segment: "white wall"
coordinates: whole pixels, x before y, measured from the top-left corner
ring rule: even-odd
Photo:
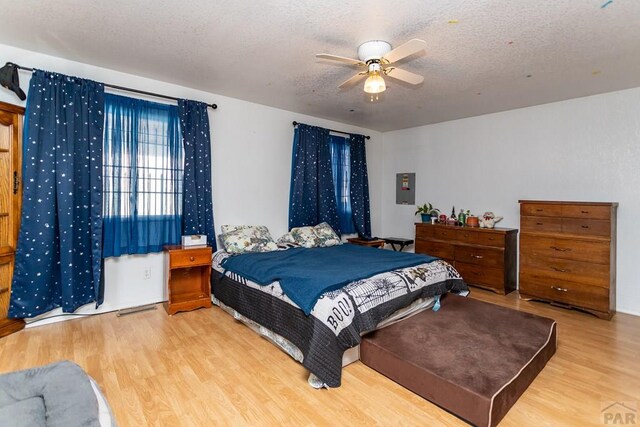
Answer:
[[[477,215],[489,210],[505,217],[499,226],[519,228],[519,199],[537,199],[618,202],[617,311],[640,314],[640,284],[638,280],[640,197],[640,88],[627,90],[392,132],[382,134],[384,150],[382,217],[382,231],[385,235],[414,236],[415,206],[395,205],[394,174],[401,172],[416,172],[416,203],[431,202],[449,215],[452,207],[469,209]]]
[[[38,68],[168,95],[219,104],[217,110],[209,110],[212,132],[213,192],[216,233],[222,224],[265,224],[276,238],[287,231],[290,172],[293,131],[292,120],[372,136],[366,145],[370,171],[382,169],[381,133],[248,102],[80,63],[40,54],[0,44],[0,62],[10,61],[28,67]],[[163,263],[161,254],[139,256],[124,256],[117,259],[107,259],[105,269],[105,302],[97,312],[108,311],[163,301]],[[381,174],[370,176],[372,207],[372,226],[375,234],[381,228],[380,203],[382,199]],[[12,92],[0,87],[0,100],[18,105],[24,105]],[[21,87],[27,92],[30,73],[20,72]],[[82,308],[79,312],[96,313],[91,304]],[[143,279],[145,269],[152,271],[149,279]]]

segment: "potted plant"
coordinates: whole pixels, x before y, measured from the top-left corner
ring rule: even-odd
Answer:
[[[415,215],[420,214],[422,218],[422,222],[430,222],[432,216],[437,217],[440,213],[439,209],[433,207],[431,203],[426,203],[422,205],[423,206],[418,205],[416,210]]]

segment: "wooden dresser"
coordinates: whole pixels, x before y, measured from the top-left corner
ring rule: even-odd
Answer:
[[[451,226],[425,223],[416,223],[415,252],[427,254],[441,258],[452,264],[462,276],[467,284],[488,289],[501,294],[506,294],[516,289],[516,264],[517,236],[518,230],[502,228],[487,229]]]
[[[521,200],[520,277],[520,294],[522,298],[537,299],[569,307],[579,308],[605,319],[610,319],[615,312],[616,250],[616,219],[617,203],[570,202]]]

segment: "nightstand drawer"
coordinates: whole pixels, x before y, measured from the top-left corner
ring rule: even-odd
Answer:
[[[203,249],[186,249],[170,253],[170,268],[208,265],[211,264],[211,248],[205,248]]]

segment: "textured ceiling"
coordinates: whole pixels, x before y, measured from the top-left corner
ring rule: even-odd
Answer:
[[[640,1],[634,0],[607,0],[547,0],[371,1],[363,2],[339,0],[309,1],[257,1],[93,0],[22,1],[0,0],[0,42],[18,47],[302,113],[384,131],[410,127],[627,88],[640,86]],[[314,54],[323,52],[356,58],[358,44],[371,39],[385,39],[395,47],[413,37],[426,40],[427,50],[399,63],[402,68],[425,76],[425,83],[416,88],[386,79],[388,89],[377,102],[370,102],[359,84],[345,91],[336,87],[355,72],[348,66],[315,59]]]

